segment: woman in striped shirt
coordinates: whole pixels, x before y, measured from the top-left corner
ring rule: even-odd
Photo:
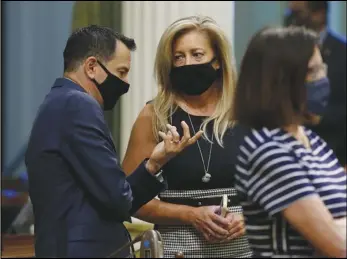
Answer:
[[[301,27],[292,27],[288,28],[266,28],[257,33],[251,40],[242,62],[234,102],[233,117],[238,123],[237,128],[241,129],[239,136],[243,139],[238,156],[236,182],[244,212],[248,237],[256,257],[312,257],[319,254],[330,257],[346,257],[346,173],[329,147],[319,136],[302,125],[314,121],[317,115],[324,115],[324,110],[329,94],[329,82],[326,77],[326,67],[323,63],[317,43],[318,38],[316,34]]]

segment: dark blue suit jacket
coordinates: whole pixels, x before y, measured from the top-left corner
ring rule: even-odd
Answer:
[[[135,212],[143,205],[156,196],[165,186],[147,172],[143,162],[130,177],[126,177],[119,164],[116,152],[111,136],[104,119],[103,111],[100,105],[78,85],[67,79],[61,78],[56,80],[53,87],[40,107],[33,126],[26,155],[26,163],[29,179],[29,192],[33,206],[35,221],[35,251],[37,257],[105,257],[124,244],[128,242],[128,233],[122,223],[130,220],[131,214]],[[122,256],[130,254],[128,249]]]
[[[339,36],[329,31],[328,33],[321,49],[323,60],[328,66],[328,77],[330,81],[331,91],[329,102],[325,114],[323,115],[321,123],[317,126],[311,127],[318,135],[323,138],[334,151],[340,162],[343,166],[346,165],[346,89],[346,39]]]

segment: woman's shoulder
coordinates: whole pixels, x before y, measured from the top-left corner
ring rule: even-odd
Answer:
[[[139,113],[132,127],[131,134],[131,139],[144,139],[147,141],[155,142],[157,141],[154,141],[153,128],[153,119],[154,112],[153,105],[151,104],[146,104]]]
[[[305,126],[302,126],[303,130],[305,133],[307,137],[319,140],[320,141],[324,141],[319,135],[309,128]]]
[[[152,117],[155,113],[154,111],[153,100],[147,101],[145,105],[140,112],[139,117]]]
[[[148,104],[146,104],[139,113],[137,117],[133,126],[133,130],[134,130],[137,132],[151,132],[152,128],[152,119],[155,113],[154,114],[154,109],[152,104],[150,103]]]
[[[251,146],[254,147],[258,146],[269,141],[272,141],[274,136],[276,132],[271,131],[266,128],[257,129],[249,127],[247,126],[236,123],[232,126],[231,131],[232,135],[235,139],[240,140],[238,141],[243,140],[243,142],[254,142],[253,146],[252,144]]]
[[[146,105],[153,104],[154,99],[153,101],[153,99],[148,101],[147,100]]]
[[[243,154],[248,157],[252,156],[252,154],[266,152],[273,149],[281,150],[285,150],[289,151],[287,147],[288,136],[286,135],[284,131],[278,128],[274,129],[270,129],[263,127],[258,129],[245,126],[246,125],[235,124],[232,129],[233,140],[238,146],[238,147]]]

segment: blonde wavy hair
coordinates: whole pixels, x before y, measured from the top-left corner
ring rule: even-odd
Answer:
[[[153,133],[158,142],[160,138],[158,134],[159,130],[166,131],[166,127],[172,114],[176,111],[178,106],[175,102],[175,93],[172,89],[169,75],[173,64],[173,55],[172,50],[174,42],[179,37],[189,32],[196,30],[200,32],[205,32],[209,37],[212,48],[222,71],[222,77],[220,81],[221,89],[219,100],[214,113],[203,121],[201,128],[204,132],[204,137],[209,141],[206,128],[210,122],[214,121],[213,132],[215,138],[218,144],[223,147],[223,137],[228,128],[233,124],[230,118],[231,108],[236,81],[236,75],[231,55],[232,51],[231,46],[225,34],[212,18],[204,16],[192,16],[177,20],[168,27],[163,34],[158,45],[155,61],[154,70],[154,74],[158,87],[158,93],[153,102],[155,116],[153,116]]]

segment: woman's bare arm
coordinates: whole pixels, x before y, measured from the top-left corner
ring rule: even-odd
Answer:
[[[295,202],[283,211],[283,215],[294,228],[299,232],[322,254],[328,257],[341,258],[346,258],[346,235],[345,237],[346,230],[340,229],[334,220],[331,214],[318,195],[311,195]]]
[[[226,219],[220,217],[215,214],[212,207],[202,207],[198,208],[182,205],[168,203],[155,199],[153,199],[136,212],[135,216],[143,220],[156,224],[168,224],[172,225],[179,224],[185,224],[192,225],[204,232],[216,237],[221,238],[221,236],[229,234],[226,230],[229,223]],[[125,173],[129,175],[146,157],[149,157],[157,143],[153,134],[152,127],[152,116],[154,116],[153,105],[147,104],[140,113],[133,126],[129,142],[123,162],[122,166]]]

